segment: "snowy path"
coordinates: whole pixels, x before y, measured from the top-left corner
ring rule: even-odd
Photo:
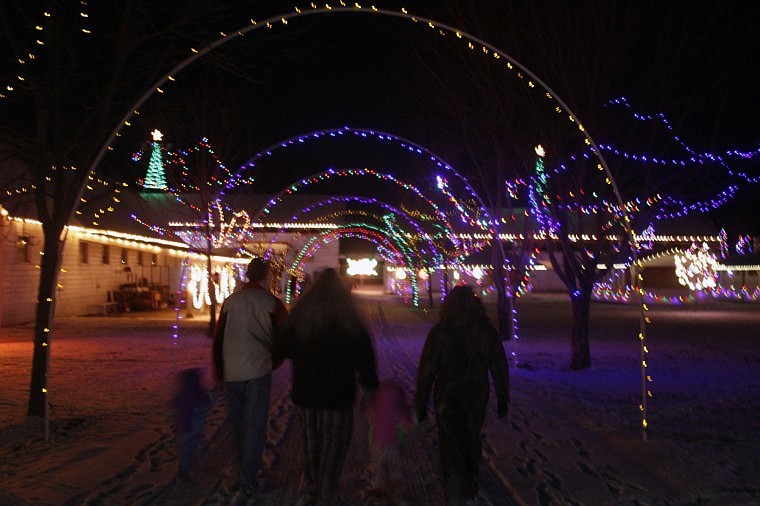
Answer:
[[[300,474],[301,430],[296,411],[289,399],[288,379],[290,372],[287,364],[276,374],[270,416],[270,428],[265,459],[269,470],[264,481],[266,493],[251,500],[228,492],[227,484],[235,481],[236,469],[228,457],[232,452],[232,442],[225,427],[221,427],[213,437],[212,450],[208,464],[196,474],[195,484],[174,484],[168,494],[163,490],[155,499],[162,497],[176,504],[185,504],[193,497],[199,498],[196,504],[245,504],[280,505],[295,504],[299,495]],[[381,377],[392,377],[401,383],[411,398],[414,390],[417,359],[429,324],[406,308],[391,306],[389,311],[390,321],[380,299],[365,296],[361,301],[361,307],[374,338]],[[409,505],[444,504],[437,458],[435,427],[429,423],[419,428],[403,449],[406,465],[402,474],[408,478],[403,494]],[[367,448],[367,424],[363,416],[357,412],[355,431],[341,482],[342,499],[349,504],[369,504],[363,493],[367,487],[369,454]],[[494,504],[506,505],[514,503],[494,469],[484,465],[482,485],[485,495],[492,496]],[[385,503],[371,502],[376,505]]]
[[[525,504],[541,506],[589,504],[698,504],[709,506],[760,502],[760,348],[757,343],[760,314],[756,305],[721,303],[689,307],[653,307],[649,336],[654,393],[650,406],[650,440],[642,442],[638,409],[640,381],[637,308],[605,304],[593,305],[591,335],[593,367],[583,371],[567,370],[570,306],[560,295],[534,294],[519,302],[520,343],[506,345],[519,356],[520,368],[511,369],[511,404],[507,421],[497,420],[492,398],[485,423],[481,488],[494,505]],[[0,505],[15,505],[294,504],[299,490],[301,435],[297,414],[290,400],[288,363],[275,372],[265,464],[266,495],[249,501],[228,492],[227,485],[234,480],[233,443],[223,423],[225,412],[221,399],[209,415],[207,461],[193,470],[194,483],[176,482],[177,455],[170,401],[177,369],[209,366],[210,342],[204,335],[208,321],[201,315],[183,321],[179,340],[172,339],[172,314],[143,313],[100,317],[60,318],[53,332],[51,370],[51,441],[43,443],[41,428],[25,421],[34,326],[0,327]],[[403,306],[393,297],[357,290],[357,297],[375,340],[381,377],[394,377],[412,395],[419,353],[435,315]],[[441,505],[443,501],[433,415],[415,431],[404,449],[407,499],[410,505]],[[366,420],[359,414],[342,482],[342,493],[348,504],[361,505],[367,478]]]
[[[204,505],[238,504],[293,505],[299,499],[301,448],[301,429],[296,410],[290,400],[289,380],[290,369],[288,362],[274,373],[268,437],[265,453],[264,493],[252,499],[233,493],[229,487],[236,482],[237,468],[233,458],[234,446],[229,429],[224,423],[224,399],[220,399],[209,414],[207,434],[209,442],[206,460],[191,471],[193,482],[176,480],[174,473],[178,462],[171,419],[167,411],[121,404],[122,424],[114,424],[112,436],[105,425],[107,420],[90,421],[85,418],[71,422],[70,432],[93,430],[89,425],[103,424],[99,444],[86,444],[80,451],[74,446],[56,448],[65,454],[53,468],[17,470],[12,473],[13,488],[31,489],[34,482],[54,490],[46,501],[41,496],[29,503],[18,498],[17,504],[57,504],[55,497],[63,499],[60,503],[71,505],[149,504]],[[430,326],[430,317],[399,304],[389,297],[364,293],[357,296],[361,310],[373,336],[381,377],[392,377],[402,384],[411,399],[414,391],[416,366],[426,333]],[[431,505],[444,504],[437,450],[437,436],[434,422],[428,421],[416,429],[403,448],[405,485],[403,495],[409,505]],[[367,500],[368,470],[367,425],[365,417],[357,410],[355,429],[341,482],[341,497],[348,505],[385,504]],[[506,482],[496,469],[484,463],[482,473],[481,490],[495,504],[504,505],[513,504]],[[201,338],[193,344],[192,358],[187,358],[181,344],[177,359],[180,365],[202,365],[208,343]],[[88,363],[87,354],[93,354],[92,343],[87,343],[79,351],[70,353],[70,360]],[[94,353],[98,358],[112,357],[116,363],[142,362],[134,357],[117,357],[115,351]],[[130,349],[140,348],[119,332],[115,331]],[[78,324],[95,324],[94,319],[79,319]],[[56,425],[56,435],[63,436],[64,428]],[[72,476],[61,470],[67,465],[71,466]],[[140,349],[151,356],[162,353]],[[98,328],[96,324],[92,329],[83,330],[84,335]],[[114,375],[124,377],[124,372],[113,371]],[[485,449],[494,447],[486,440]],[[104,318],[103,322],[121,323]],[[146,327],[157,324],[145,322]]]

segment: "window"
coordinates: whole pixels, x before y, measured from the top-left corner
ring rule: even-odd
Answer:
[[[102,264],[110,264],[110,246],[103,243],[101,253],[102,253],[101,260],[102,260]]]
[[[138,251],[137,254],[137,265],[141,266],[144,265],[143,258],[143,253],[142,251]]]
[[[30,242],[31,238],[27,236],[17,236],[17,261],[20,263],[28,263],[32,260],[30,259],[31,253],[31,246]]]
[[[85,264],[89,263],[89,243],[85,242],[79,242],[79,260],[81,264]]]
[[[126,248],[121,248],[121,263],[123,264],[127,264],[128,262],[128,249]]]
[[[152,254],[151,264],[154,265],[158,265],[158,255],[155,253]]]

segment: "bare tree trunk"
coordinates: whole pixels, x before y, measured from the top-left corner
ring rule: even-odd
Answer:
[[[500,242],[498,226],[492,237],[492,253],[491,258],[493,274],[493,280],[497,295],[497,327],[500,339],[504,341],[512,339],[513,333],[511,318],[513,300],[507,293],[504,264],[504,253]]]
[[[512,317],[514,305],[514,299],[510,296],[499,294],[497,300],[498,322],[498,326],[500,338],[504,341],[513,339],[514,335],[514,326]]]
[[[429,308],[433,310],[434,304],[433,292],[432,285],[432,274],[430,270],[428,270],[427,287],[429,303]]]
[[[29,401],[27,414],[31,416],[45,417],[48,404],[47,397],[47,392],[51,345],[50,334],[53,325],[54,309],[56,297],[55,288],[57,284],[62,255],[63,242],[58,240],[63,228],[53,225],[46,230],[40,269],[40,278],[38,288],[38,299],[36,311],[36,319]]]
[[[209,311],[210,315],[209,322],[209,326],[207,331],[207,335],[210,339],[213,337],[216,324],[216,310],[217,303],[213,272],[212,271],[212,254],[209,250],[206,255],[207,265],[207,279],[210,302]]]
[[[582,289],[571,295],[572,316],[571,337],[571,358],[570,369],[577,370],[588,368],[591,364],[589,340],[589,330],[591,289]]]

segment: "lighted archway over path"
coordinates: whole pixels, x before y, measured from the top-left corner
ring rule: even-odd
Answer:
[[[289,196],[294,194],[304,187],[310,184],[328,183],[332,180],[342,177],[352,177],[369,178],[388,183],[410,193],[431,210],[437,218],[433,225],[441,229],[442,237],[451,242],[456,254],[453,256],[462,256],[464,253],[461,248],[453,227],[445,215],[436,204],[423,194],[419,189],[412,185],[400,180],[389,174],[383,173],[367,168],[359,169],[329,169],[320,173],[316,173],[288,186],[273,196],[255,215],[255,221],[264,221],[262,217],[270,213],[273,208],[283,202]],[[415,289],[415,307],[417,304],[417,293]]]
[[[624,209],[624,203],[613,176],[597,144],[577,117],[559,96],[531,71],[511,56],[479,38],[466,32],[428,18],[411,15],[405,8],[398,11],[379,9],[375,7],[363,8],[358,2],[350,6],[339,0],[339,5],[333,6],[326,4],[319,6],[312,3],[310,7],[303,9],[296,7],[294,12],[277,16],[273,16],[259,22],[251,19],[251,23],[230,34],[225,34],[219,39],[202,48],[191,48],[192,54],[173,68],[140,97],[115,127],[98,153],[94,158],[88,170],[94,171],[115,139],[142,105],[154,94],[163,92],[162,87],[175,80],[175,76],[187,67],[210,52],[259,28],[272,28],[277,25],[287,25],[290,20],[311,15],[320,15],[347,12],[396,17],[427,26],[437,34],[449,33],[460,39],[471,48],[479,47],[483,52],[496,58],[506,60],[506,71],[512,73],[532,88],[538,86],[544,90],[546,99],[555,103],[557,112],[568,120],[576,124],[585,144],[591,147],[598,162],[597,167],[606,174],[605,182],[610,186],[622,211],[622,224],[632,248],[635,268],[641,266],[638,259],[636,239],[628,213]],[[648,385],[649,378],[646,369],[647,356],[646,331],[642,287],[639,282],[640,276],[634,271],[634,278],[639,296],[639,305],[641,309],[639,334],[641,354],[641,402],[640,406],[643,437],[646,438]]]
[[[331,169],[318,173],[313,174],[290,185],[273,196],[254,216],[254,220],[262,221],[263,216],[271,212],[272,208],[283,202],[286,197],[295,193],[305,186],[314,183],[323,183],[341,177],[367,177],[386,182],[396,186],[403,190],[407,191],[429,207],[439,221],[433,225],[440,227],[446,238],[451,241],[455,249],[459,250],[459,243],[453,227],[445,215],[434,202],[427,197],[415,186],[398,179],[390,174],[383,173],[367,168],[358,169]]]
[[[440,169],[442,174],[451,174],[462,183],[465,191],[479,206],[476,213],[469,212],[452,193],[445,178],[431,172],[431,179],[436,176],[440,193],[458,212],[462,221],[491,234],[494,232],[493,221],[486,205],[467,179],[449,163],[428,148],[413,141],[388,132],[372,129],[345,126],[338,128],[322,129],[296,135],[276,142],[263,149],[243,163],[231,176],[219,192],[219,198],[223,199],[227,190],[243,184],[253,183],[256,174],[250,174],[259,161],[275,155],[277,151],[322,140],[339,139],[355,139],[359,142],[367,142],[390,143],[403,152],[412,154],[432,163],[434,169]],[[459,262],[473,251],[464,248],[451,254],[445,254],[439,250],[432,238],[426,237],[425,233],[407,212],[375,199],[368,199],[357,196],[332,197],[331,198],[300,210],[290,220],[298,222],[298,215],[305,214],[315,209],[339,200],[343,202],[361,202],[371,205],[380,205],[396,217],[400,217],[415,228],[416,233],[428,241],[437,265],[445,265],[451,261],[455,263]],[[289,188],[293,191],[305,181],[312,179],[314,175]],[[253,217],[261,222],[261,213],[267,209],[268,205]],[[276,198],[291,193],[286,189],[277,194]],[[276,236],[284,232],[283,228],[269,242],[276,242]]]
[[[297,223],[303,215],[309,215],[317,211],[326,210],[335,204],[357,203],[367,207],[380,207],[386,214],[380,215],[364,211],[345,209],[337,212],[347,215],[358,214],[371,217],[378,223],[374,224],[368,222],[344,224],[314,237],[295,257],[289,271],[299,279],[304,255],[310,256],[320,244],[325,243],[325,237],[332,238],[355,237],[372,242],[385,251],[389,249],[395,254],[385,259],[397,265],[403,265],[410,274],[421,268],[431,271],[446,263],[446,258],[454,258],[459,262],[467,254],[466,250],[456,254],[443,252],[432,236],[426,232],[418,222],[404,210],[377,199],[351,195],[330,197],[311,204],[299,210],[289,220]],[[420,301],[415,277],[411,282],[413,303],[416,307]],[[399,219],[414,230],[412,234],[396,223]],[[280,234],[285,233],[284,227],[270,239],[270,244],[274,244]],[[289,284],[285,300],[290,301],[293,294]],[[329,217],[320,215],[320,219],[332,219],[334,212]],[[331,234],[337,230],[338,235]],[[379,250],[382,256],[388,257]],[[278,195],[288,192],[282,191]]]
[[[492,219],[483,200],[466,178],[449,163],[429,149],[413,141],[387,132],[371,129],[344,126],[339,128],[317,130],[288,138],[274,143],[253,156],[232,174],[227,183],[219,192],[220,196],[225,195],[225,190],[238,185],[246,171],[254,168],[259,160],[272,155],[278,150],[312,141],[323,139],[327,137],[336,138],[352,135],[361,139],[371,139],[396,143],[401,148],[420,156],[425,156],[439,168],[453,174],[463,183],[465,188],[478,203],[486,220],[471,217],[455,202],[461,213],[479,227],[485,229],[489,229]],[[447,195],[450,200],[454,200],[451,196]]]
[[[328,209],[335,204],[344,204],[357,203],[363,206],[368,207],[376,206],[382,209],[388,214],[394,217],[394,219],[399,218],[413,229],[415,234],[426,242],[430,250],[429,252],[423,249],[421,251],[424,256],[432,261],[440,263],[445,262],[445,256],[433,239],[427,234],[419,223],[411,216],[403,210],[390,204],[374,198],[369,198],[352,195],[345,195],[341,196],[334,196],[314,203],[299,210],[289,220],[296,223],[305,215],[313,214],[314,211],[320,209]],[[286,233],[286,229],[282,228],[270,239],[270,244],[277,242],[279,236]],[[384,216],[375,216],[378,223],[383,222]],[[357,212],[350,210],[344,210],[343,213],[347,215]],[[318,219],[327,219],[324,215]]]
[[[395,260],[395,264],[404,266],[411,272],[414,263],[409,252],[405,252],[398,248],[393,236],[380,229],[360,223],[349,224],[324,232],[313,237],[298,253],[291,268],[292,274],[301,272],[305,261],[323,244],[329,243],[342,237],[356,237],[373,243],[386,249],[394,258],[386,257],[386,260]],[[411,279],[413,304],[418,305],[419,290],[414,275]],[[290,285],[286,294],[286,301],[290,301],[292,294]]]
[[[290,222],[298,222],[304,215],[311,215],[318,211],[328,210],[335,204],[358,203],[365,207],[378,207],[385,213],[380,215],[369,212],[347,209],[337,211],[338,214],[350,215],[355,214],[373,217],[377,224],[364,223],[355,225],[372,229],[388,238],[409,258],[401,263],[412,273],[421,268],[429,272],[451,262],[460,263],[467,255],[483,246],[463,246],[459,252],[446,252],[442,245],[438,245],[436,241],[448,236],[445,229],[443,236],[439,235],[437,239],[425,231],[420,224],[407,211],[373,197],[369,198],[355,195],[342,195],[320,200],[300,209],[290,218]],[[283,227],[269,240],[272,245],[278,240],[278,236],[286,232]],[[296,184],[278,193],[278,197],[294,192]],[[334,212],[328,215],[319,215],[318,220],[331,220],[336,213]],[[290,269],[292,273],[299,269],[298,255]],[[413,286],[415,307],[418,301],[416,286]],[[445,293],[444,279],[442,279],[441,293]],[[411,233],[402,223],[412,228]],[[292,295],[288,291],[287,300]],[[312,180],[313,176],[305,180]],[[370,241],[380,245],[377,241]],[[396,180],[396,184],[402,183]],[[346,237],[345,233],[340,237]],[[456,247],[457,243],[451,243]]]
[[[130,125],[129,121],[146,101],[155,94],[164,92],[163,88],[176,80],[176,76],[183,70],[212,51],[259,28],[271,29],[278,25],[286,25],[293,19],[312,15],[342,13],[346,12],[397,17],[420,24],[426,25],[437,33],[449,33],[466,43],[472,48],[479,46],[483,52],[492,56],[496,59],[503,59],[507,61],[506,69],[516,77],[526,82],[526,86],[534,89],[537,85],[545,91],[545,98],[555,103],[557,112],[566,115],[566,119],[576,125],[585,143],[591,147],[598,162],[598,168],[606,173],[606,181],[611,187],[622,209],[623,201],[613,176],[597,144],[585,128],[580,120],[559,96],[533,72],[507,53],[479,38],[467,32],[429,18],[412,15],[403,7],[399,12],[374,7],[362,7],[358,2],[348,6],[343,0],[339,0],[340,5],[332,6],[327,3],[321,6],[315,4],[303,9],[296,7],[294,12],[270,17],[261,21],[251,19],[249,24],[216,40],[201,48],[189,48],[192,54],[174,67],[164,76],[156,81],[133,105],[112,132],[91,165],[92,170],[97,167],[105,153],[123,128]],[[630,219],[623,209],[623,224],[631,242],[635,246],[635,236],[632,232]]]

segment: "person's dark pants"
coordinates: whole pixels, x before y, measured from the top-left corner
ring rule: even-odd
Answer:
[[[178,434],[180,450],[180,458],[179,473],[187,473],[194,460],[203,440],[203,434],[205,427],[205,415],[201,409],[195,409],[192,414],[190,425],[189,429]]]
[[[333,504],[337,499],[339,482],[343,464],[349,447],[353,429],[353,407],[340,410],[324,410],[301,408],[300,415],[304,430],[304,446],[305,466],[304,479],[305,493],[318,500],[320,505],[326,505]]]
[[[477,492],[477,481],[479,463],[481,458],[481,441],[480,434],[485,416],[485,408],[475,408],[471,405],[464,407],[444,406],[437,410],[437,421],[439,440],[439,451],[444,480],[446,498],[449,505],[459,505],[474,497]]]
[[[271,373],[259,378],[245,381],[226,382],[228,397],[227,402],[229,418],[232,427],[236,445],[241,451],[241,464],[240,485],[247,487],[257,487],[257,474],[262,461],[262,457],[265,443],[271,388]]]

